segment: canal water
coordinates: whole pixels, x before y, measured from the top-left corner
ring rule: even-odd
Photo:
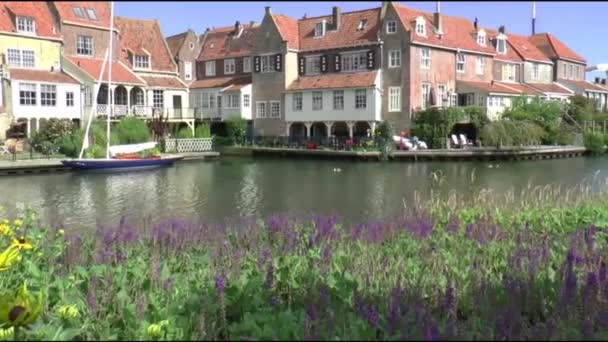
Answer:
[[[68,173],[10,176],[0,177],[0,205],[8,214],[20,213],[28,206],[38,211],[41,218],[47,222],[62,222],[67,228],[94,229],[97,223],[114,224],[125,214],[132,222],[155,221],[174,217],[212,221],[256,215],[263,216],[274,213],[317,214],[336,214],[348,221],[366,221],[399,213],[407,205],[412,206],[417,199],[428,197],[432,188],[434,193],[445,193],[449,190],[460,195],[466,195],[476,189],[490,189],[497,194],[538,186],[559,185],[564,189],[575,186],[583,181],[593,184],[605,184],[608,177],[608,158],[580,158],[534,161],[506,162],[420,162],[416,163],[394,162],[380,163],[374,162],[327,161],[237,158],[223,157],[216,161],[180,163],[169,168],[125,173]]]

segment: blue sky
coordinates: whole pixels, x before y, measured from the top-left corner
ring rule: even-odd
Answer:
[[[259,21],[263,18],[265,6],[271,6],[273,13],[288,15],[299,19],[305,14],[310,17],[330,14],[332,6],[339,6],[344,12],[381,6],[381,2],[309,2],[266,2],[262,1],[242,2],[191,2],[167,1],[165,2],[115,2],[115,11],[117,15],[145,19],[158,19],[166,36],[182,32],[190,27],[200,34],[208,27],[219,27],[233,25],[236,19],[244,23],[252,21]],[[551,32],[587,60],[589,65],[600,63],[608,63],[608,45],[605,40],[608,35],[608,26],[606,14],[608,10],[608,2],[546,2],[536,1],[537,21],[536,32]],[[477,16],[481,26],[497,28],[501,25],[505,25],[508,33],[527,34],[531,33],[531,24],[532,2],[455,2],[441,1],[441,10],[444,14],[468,18],[472,21]],[[430,12],[434,11],[435,2],[422,2],[406,1],[401,4]],[[605,76],[597,73],[588,73],[586,78],[590,80],[596,76]]]

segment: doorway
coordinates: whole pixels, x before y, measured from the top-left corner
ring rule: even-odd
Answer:
[[[181,118],[182,114],[182,102],[181,95],[174,95],[173,98],[173,104],[174,116],[177,118]]]

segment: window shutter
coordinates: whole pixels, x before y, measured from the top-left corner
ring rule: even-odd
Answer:
[[[299,75],[304,75],[305,73],[305,58],[303,57],[299,57]]]
[[[257,74],[258,73],[261,71],[261,63],[260,56],[254,56],[254,70]]]
[[[375,51],[371,50],[367,52],[367,69],[374,69],[375,65],[374,56],[374,52]]]
[[[322,73],[326,73],[328,71],[327,64],[327,55],[322,55],[320,60],[321,64],[321,71]]]
[[[334,57],[334,70],[337,72],[341,71],[341,56],[338,54],[337,53]]]
[[[281,70],[282,72],[282,54],[276,54],[275,57],[275,70],[280,72]]]

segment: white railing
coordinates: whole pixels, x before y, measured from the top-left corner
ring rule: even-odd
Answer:
[[[182,108],[178,109],[170,108],[159,108],[150,106],[136,105],[129,107],[125,105],[115,105],[113,108],[112,118],[128,116],[132,116],[140,118],[149,119],[161,116],[162,114],[165,118],[172,119],[182,119],[186,120],[195,119],[203,119],[203,116],[194,108]],[[110,108],[107,104],[97,104],[97,115],[103,117],[107,116]]]
[[[190,139],[165,139],[165,152],[175,152],[179,153],[184,152],[201,152],[212,151],[212,147],[213,138],[194,138]]]
[[[124,105],[115,105],[111,108],[113,108],[112,117],[119,117],[128,115],[128,106]],[[107,116],[109,113],[110,106],[106,104],[97,104],[97,115],[100,116]]]

